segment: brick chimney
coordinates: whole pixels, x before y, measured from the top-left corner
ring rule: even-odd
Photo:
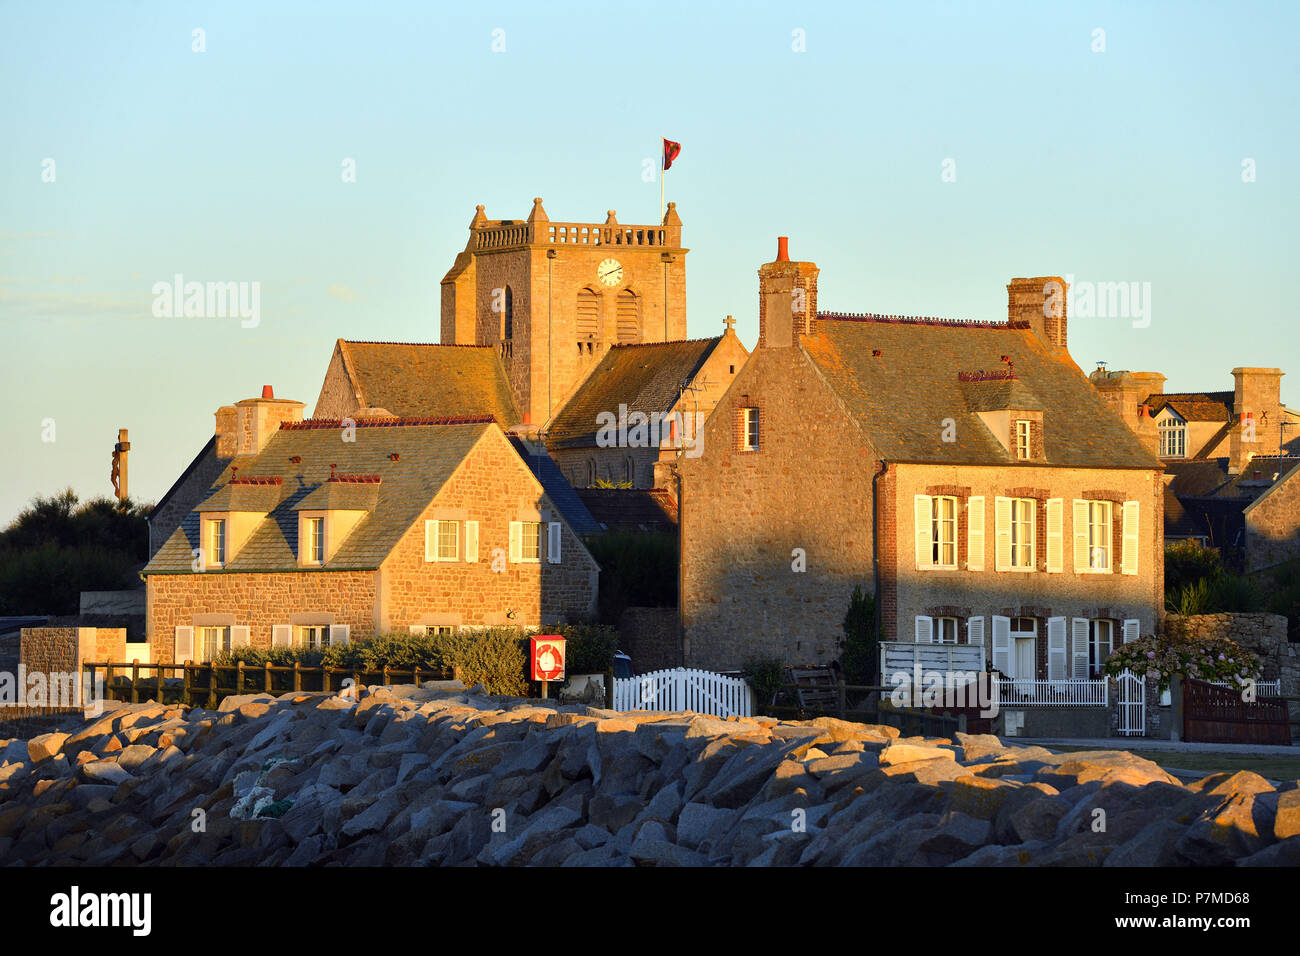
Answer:
[[[220,407],[215,414],[216,455],[226,459],[259,454],[282,423],[301,421],[303,417],[304,403],[292,400],[275,398],[270,384],[262,389],[262,397],[246,399],[232,405]]]
[[[790,260],[788,250],[788,237],[778,237],[778,251],[776,260],[761,266],[758,271],[760,300],[759,309],[760,333],[758,347],[787,347],[794,343],[800,334],[814,334],[816,330],[818,266],[811,262],[794,262]],[[769,329],[769,316],[773,320]]]
[[[1007,285],[1008,297],[1008,320],[1012,325],[1027,326],[1054,352],[1067,353],[1067,300],[1068,286],[1062,278],[1055,276],[1015,278]]]
[[[1229,435],[1229,474],[1239,474],[1253,455],[1279,455],[1281,448],[1281,432],[1279,426],[1282,420],[1280,393],[1280,379],[1284,373],[1277,368],[1238,367],[1232,370],[1234,381],[1233,428]]]

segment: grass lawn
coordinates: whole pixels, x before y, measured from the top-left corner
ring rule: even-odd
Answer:
[[[1165,751],[1146,751],[1131,748],[1131,753],[1152,761],[1163,767],[1210,773],[1250,770],[1268,779],[1280,781],[1300,779],[1300,753],[1295,757],[1284,757],[1265,755]],[[1085,747],[1054,746],[1050,749],[1070,752],[1096,749]]]

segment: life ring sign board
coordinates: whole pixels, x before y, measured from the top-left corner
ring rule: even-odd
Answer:
[[[557,635],[538,635],[530,638],[531,679],[537,681],[556,681],[563,680],[565,676],[565,639]]]

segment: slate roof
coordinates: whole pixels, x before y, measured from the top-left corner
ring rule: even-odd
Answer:
[[[352,341],[340,339],[337,344],[350,379],[364,405],[385,409],[400,418],[490,415],[505,427],[523,420],[515,405],[504,368],[495,348],[478,346]]]
[[[1234,392],[1230,390],[1204,393],[1155,393],[1148,395],[1144,401],[1150,408],[1153,417],[1167,406],[1171,408],[1187,421],[1202,421],[1225,422],[1231,421],[1234,401]]]
[[[539,481],[551,501],[564,516],[577,535],[601,534],[602,529],[552,458],[544,451],[537,453],[516,436],[508,436],[511,444]]]
[[[653,531],[667,533],[676,531],[678,519],[676,503],[670,493],[662,489],[579,489],[577,493],[601,527],[611,530]]]
[[[1207,497],[1212,495],[1228,481],[1228,459],[1224,458],[1203,459],[1165,460],[1166,471],[1175,477],[1168,488],[1176,495],[1183,497]]]
[[[679,400],[681,384],[694,377],[721,340],[721,336],[705,339],[613,346],[554,419],[546,433],[547,446],[560,448],[591,447],[596,446],[597,418],[602,411],[618,415],[620,403],[626,404],[629,412],[640,411],[648,416],[654,412],[668,413]]]
[[[284,497],[286,487],[282,482],[278,484],[247,484],[237,481],[228,481],[198,503],[195,510],[202,512],[268,512],[276,507]]]
[[[419,424],[358,421],[353,442],[340,441],[340,424],[313,420],[281,426],[259,455],[234,459],[215,482],[216,492],[228,487],[232,468],[237,466],[240,475],[279,476],[283,481],[283,496],[224,569],[203,572],[207,574],[264,571],[297,571],[298,505],[328,484],[333,464],[339,473],[382,476],[380,485],[353,485],[362,494],[377,491],[373,512],[361,519],[322,570],[376,570],[402,535],[410,528],[477,441],[490,429],[499,427],[485,418]],[[144,569],[144,574],[191,573],[192,549],[199,547],[199,511],[192,511]],[[355,492],[341,488],[337,493],[347,495]],[[320,493],[333,496],[335,488]]]
[[[1114,413],[1068,357],[1053,355],[1027,325],[822,314],[818,318],[815,334],[800,336],[800,343],[882,458],[896,462],[1143,469],[1161,470],[1161,464]],[[970,382],[959,381],[959,373],[1004,373],[1009,367],[1002,357],[1007,356],[1016,377],[1005,396],[1019,403],[1031,395],[1042,408],[1045,459],[1021,462],[990,432],[970,406]],[[956,422],[955,441],[942,442],[943,421],[950,418]],[[983,386],[1003,383],[978,383],[977,396],[984,404],[994,389]]]

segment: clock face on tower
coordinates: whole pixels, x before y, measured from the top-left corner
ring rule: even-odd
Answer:
[[[597,267],[598,280],[607,286],[613,287],[623,282],[624,272],[623,267],[615,258],[605,258]]]

